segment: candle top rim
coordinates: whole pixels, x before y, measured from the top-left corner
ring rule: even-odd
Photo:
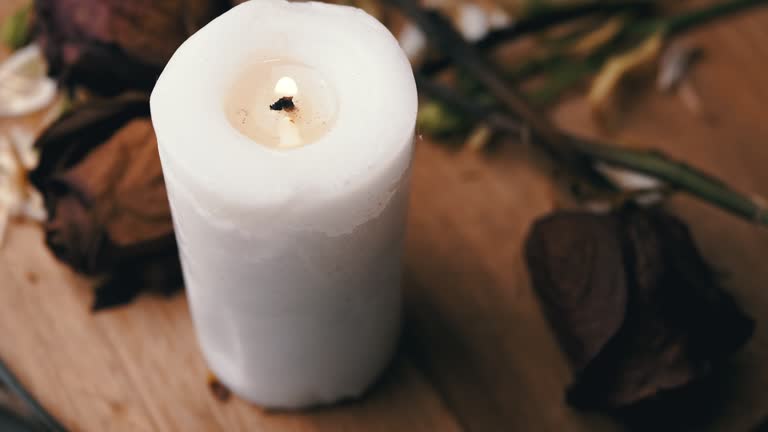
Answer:
[[[312,2],[290,3],[284,0],[252,0],[232,8],[190,37],[175,53],[158,80],[150,100],[152,116],[164,165],[173,166],[174,174],[185,177],[185,184],[196,190],[205,190],[228,202],[240,203],[291,200],[298,193],[309,190],[328,196],[350,187],[365,187],[364,183],[388,175],[387,171],[400,160],[403,152],[409,152],[414,131],[417,105],[415,85],[410,64],[395,39],[383,25],[361,10],[351,7]],[[231,127],[220,108],[220,101],[236,74],[235,69],[245,67],[259,56],[292,58],[324,71],[327,78],[347,81],[334,83],[336,87],[345,86],[339,97],[340,111],[334,126],[328,133],[310,145],[294,149],[282,150],[257,145]],[[365,103],[356,105],[351,96],[355,91]],[[344,69],[331,63],[340,59],[349,62]],[[279,25],[283,21],[289,22],[292,26]],[[301,56],[312,57],[310,62]],[[280,50],[289,51],[282,56]]]

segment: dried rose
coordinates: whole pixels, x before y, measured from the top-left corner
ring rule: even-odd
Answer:
[[[526,243],[526,254],[534,288],[538,293],[551,323],[576,374],[576,380],[567,393],[569,401],[576,406],[587,408],[612,408],[628,406],[666,391],[680,388],[708,376],[715,367],[744,344],[752,334],[754,322],[744,315],[731,297],[720,288],[716,275],[699,254],[685,225],[678,219],[660,210],[629,207],[607,215],[570,212],[558,212],[536,222]]]
[[[112,0],[36,0],[35,7],[37,38],[43,49],[50,66],[50,73],[66,83],[82,84],[100,93],[115,94],[127,89],[151,89],[158,75],[177,47],[189,36],[227,8],[229,3],[224,0],[138,0],[131,1]]]
[[[109,275],[108,279],[97,291],[94,309],[130,301],[143,287],[170,293],[181,286],[180,272],[168,203],[153,130],[149,118],[148,98],[143,95],[128,95],[109,100],[91,102],[68,113],[55,123],[39,138],[37,145],[41,151],[40,165],[31,174],[31,180],[43,192],[49,219],[45,226],[47,243],[56,256],[80,272],[92,275]]]

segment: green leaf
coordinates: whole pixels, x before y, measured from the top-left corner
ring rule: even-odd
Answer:
[[[0,41],[13,51],[20,48],[28,43],[30,39],[30,15],[33,4],[29,3],[23,6],[5,20],[0,27]]]

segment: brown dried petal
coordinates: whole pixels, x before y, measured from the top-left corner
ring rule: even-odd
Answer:
[[[579,407],[610,408],[627,406],[669,390],[678,389],[709,375],[714,368],[747,341],[753,330],[754,323],[742,313],[732,298],[720,288],[714,273],[699,254],[686,227],[677,218],[658,210],[628,208],[610,215],[559,213],[537,222],[527,242],[527,255],[534,285],[540,296],[554,328],[574,366],[577,378],[568,394],[569,401]],[[565,262],[561,257],[572,254],[590,257],[599,243],[612,258],[600,260],[571,257]],[[603,296],[626,299],[626,307],[609,312],[598,308],[608,301]],[[592,354],[591,358],[575,356],[569,346],[598,346],[602,348],[579,354]],[[620,271],[626,279],[615,285],[616,291],[605,289]],[[604,322],[602,330],[584,331],[586,324]],[[572,282],[584,280],[583,274],[590,274],[589,288]],[[609,313],[609,318],[596,319],[588,313]],[[581,263],[589,268],[580,268],[572,263]],[[545,270],[558,278],[541,274]]]
[[[54,180],[72,188],[78,196],[88,197],[92,216],[96,224],[103,228],[110,240],[117,247],[143,242],[172,233],[172,223],[157,152],[156,138],[149,119],[133,119],[116,132],[107,142],[91,151],[87,157],[67,171],[53,176]]]
[[[545,310],[560,339],[560,343],[576,370],[580,370],[588,364],[618,330],[623,321],[627,300],[624,269],[617,232],[617,221],[614,217],[582,213],[556,213],[536,222],[533,227],[526,246],[528,264],[533,282],[545,306]]]
[[[43,189],[48,177],[71,167],[77,163],[94,148],[106,141],[118,129],[133,118],[149,116],[149,99],[147,95],[138,93],[130,93],[106,100],[94,100],[76,107],[62,116],[42,133],[35,143],[40,153],[40,160],[37,168],[31,173],[30,178],[39,189]]]
[[[156,139],[148,115],[148,99],[142,95],[127,95],[113,100],[92,102],[74,110],[52,125],[40,138],[37,143],[41,150],[41,163],[31,175],[32,181],[44,194],[49,220],[45,226],[47,243],[57,256],[77,270],[89,274],[109,275],[106,281],[97,291],[96,308],[110,306],[128,301],[142,288],[171,292],[182,285],[168,202],[158,155]]]
[[[43,48],[52,74],[61,77],[65,82],[83,84],[101,93],[114,94],[126,89],[150,89],[165,64],[178,46],[190,35],[226,9],[226,0],[136,0],[132,1],[112,0],[37,0],[35,6],[38,41]]]

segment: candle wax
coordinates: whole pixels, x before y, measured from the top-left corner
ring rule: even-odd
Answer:
[[[398,345],[401,310],[400,276],[415,122],[418,102],[412,68],[393,35],[383,25],[359,9],[317,2],[290,2],[283,0],[250,0],[230,9],[183,42],[166,66],[153,91],[150,103],[190,308],[200,349],[211,371],[237,395],[265,407],[287,409],[321,405],[362,395],[389,364]]]
[[[315,69],[298,62],[281,58],[273,58],[252,63],[239,73],[224,101],[224,109],[231,125],[241,133],[257,143],[271,148],[291,148],[303,146],[319,139],[333,126],[338,108],[335,89]],[[291,109],[274,109],[275,103],[285,97],[291,98],[292,105]]]

